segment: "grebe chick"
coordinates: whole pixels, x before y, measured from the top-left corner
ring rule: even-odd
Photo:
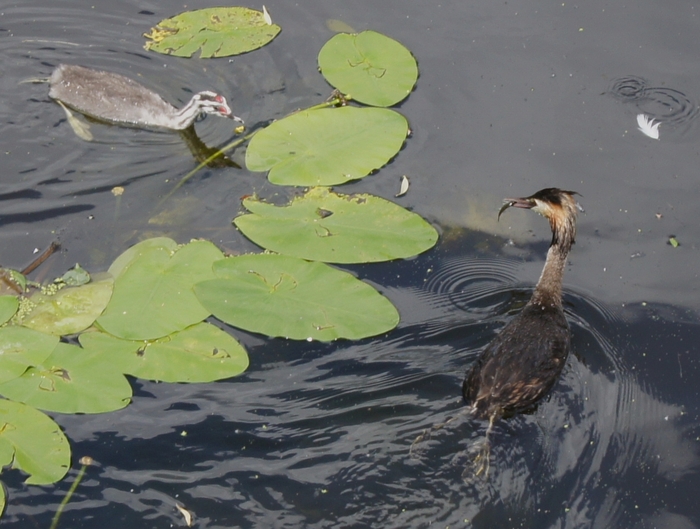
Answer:
[[[474,417],[490,420],[487,437],[495,420],[504,415],[509,415],[529,409],[546,395],[558,379],[566,361],[570,347],[570,331],[562,305],[562,278],[567,256],[575,240],[577,211],[582,210],[573,196],[577,193],[548,187],[526,198],[508,198],[499,212],[499,217],[509,207],[532,209],[548,219],[552,232],[552,239],[544,267],[532,297],[519,314],[511,320],[486,348],[468,372],[464,380],[462,390],[465,401],[470,405]],[[488,446],[484,454],[488,458]],[[484,466],[488,470],[488,460]]]
[[[62,64],[56,67],[49,79],[50,86],[49,97],[88,116],[120,125],[178,130],[188,129],[201,114],[212,114],[242,122],[240,118],[234,115],[223,96],[210,91],[199,92],[182,108],[178,109],[164,100],[161,96],[129,78],[115,73],[102,71],[75,65]]]

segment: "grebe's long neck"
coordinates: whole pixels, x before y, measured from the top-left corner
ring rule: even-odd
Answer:
[[[174,116],[174,124],[173,128],[177,130],[183,130],[189,127],[195,121],[202,111],[203,104],[200,98],[196,94],[187,104],[177,111],[177,112]]]
[[[576,230],[575,224],[576,220],[575,213],[558,218],[554,217],[549,218],[553,236],[547,255],[546,261],[530,303],[539,305],[562,306],[562,287],[564,268],[566,264],[567,257],[574,242]]]

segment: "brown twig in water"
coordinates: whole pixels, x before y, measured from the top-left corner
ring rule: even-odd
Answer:
[[[20,273],[25,276],[31,273],[43,263],[49,257],[60,248],[60,243],[54,240],[47,249],[43,252],[26,267]]]

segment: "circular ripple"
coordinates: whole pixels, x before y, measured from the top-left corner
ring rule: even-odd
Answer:
[[[623,101],[635,101],[643,98],[649,83],[643,78],[634,76],[626,76],[624,77],[614,80],[608,92],[615,97]]]
[[[516,272],[517,262],[506,259],[481,259],[455,258],[444,263],[429,280],[426,285],[427,290],[447,297],[452,305],[467,312],[484,312],[493,313],[495,299],[501,297],[517,280]]]
[[[608,92],[617,99],[626,103],[634,104],[638,112],[646,114],[650,118],[658,120],[667,125],[682,126],[690,124],[698,116],[698,106],[692,99],[682,92],[672,88],[651,86],[646,79],[634,76],[627,76],[614,80]]]
[[[647,95],[636,104],[640,111],[653,118],[660,120],[664,123],[672,123],[678,125],[686,124],[696,117],[698,113],[697,105],[692,102],[687,96],[678,90],[667,88],[649,88],[643,92]]]

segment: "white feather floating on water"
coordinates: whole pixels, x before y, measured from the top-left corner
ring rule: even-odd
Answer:
[[[267,25],[272,25],[272,20],[270,15],[265,6],[264,4],[263,6],[263,18]]]
[[[644,114],[638,114],[637,117],[638,129],[647,136],[653,139],[659,140],[659,131],[658,129],[661,123],[659,122],[654,122],[654,119],[650,119]]]
[[[183,517],[185,522],[186,527],[191,527],[193,526],[194,518],[191,512],[178,503],[176,503],[175,506],[180,513]]]
[[[407,176],[403,175],[401,178],[400,190],[398,194],[395,195],[395,197],[399,197],[405,195],[407,192],[409,188],[409,180]]]

